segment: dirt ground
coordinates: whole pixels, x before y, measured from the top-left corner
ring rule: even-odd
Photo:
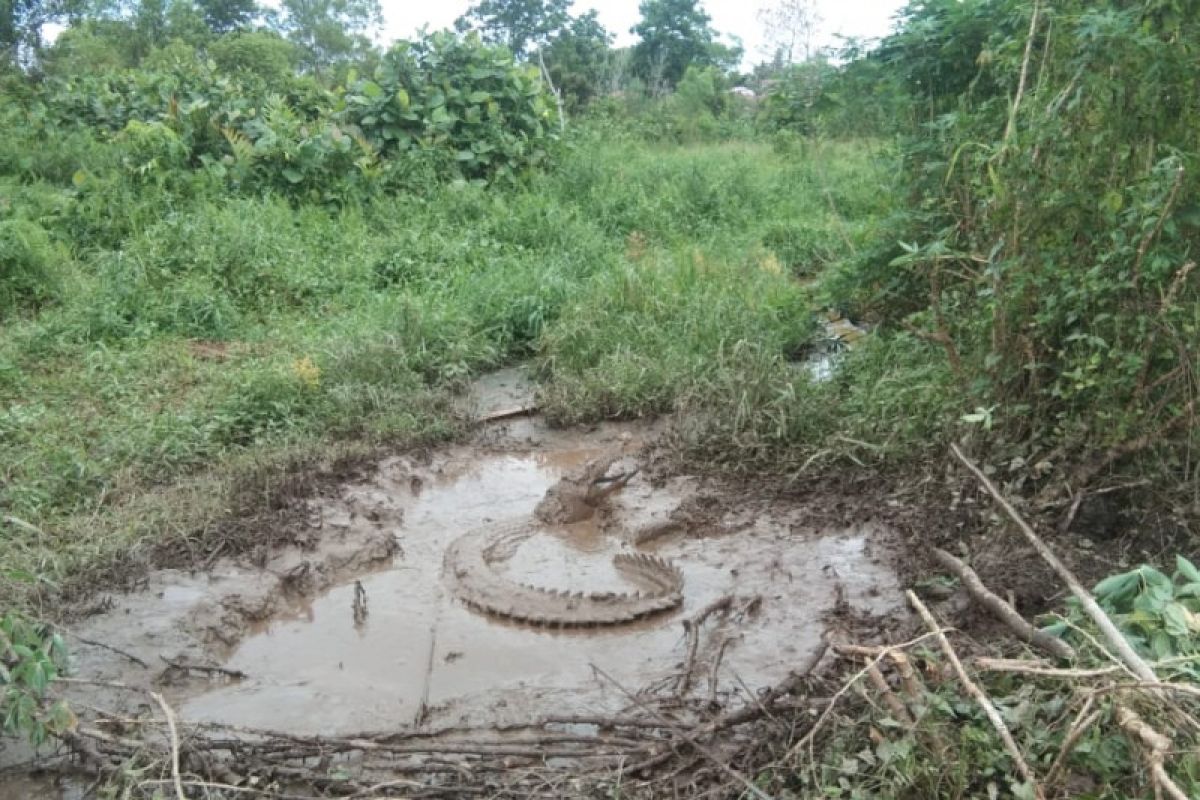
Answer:
[[[392,742],[385,762],[371,761],[372,747],[332,748],[349,788],[368,786],[433,761],[462,770],[499,754],[507,765],[563,763],[626,752],[645,759],[659,753],[654,743],[610,742],[605,727],[585,720],[623,717],[640,708],[638,698],[667,696],[690,725],[718,723],[743,713],[821,659],[831,629],[864,641],[899,641],[916,628],[903,606],[903,589],[915,586],[937,603],[937,612],[985,638],[994,625],[937,577],[927,553],[935,545],[969,556],[987,583],[1011,593],[1020,611],[1031,615],[1053,604],[1061,591],[1042,564],[999,524],[984,498],[953,477],[904,480],[857,474],[809,482],[743,481],[689,471],[658,444],[666,422],[614,423],[573,430],[549,430],[536,415],[518,414],[480,426],[469,442],[431,452],[397,454],[298,484],[304,489],[281,501],[254,548],[145,573],[131,592],[95,592],[76,605],[70,622],[73,682],[63,690],[88,728],[122,741],[159,713],[146,699],[157,692],[193,737],[244,736],[255,766],[243,770],[236,747],[208,769],[226,780],[306,784],[325,749],[304,749],[321,740]],[[503,567],[511,580],[556,590],[625,591],[630,588],[611,566],[614,554],[641,551],[668,559],[684,573],[684,603],[676,610],[613,628],[563,630],[506,622],[467,608],[446,588],[441,566],[446,544],[467,531],[526,519],[549,487],[585,460],[616,452],[623,466],[641,471],[598,518],[541,532],[525,540]],[[75,765],[61,750],[33,751],[13,740],[0,740],[0,799],[79,796],[86,778],[70,778]],[[1084,530],[1056,541],[1087,578],[1114,571],[1146,555]],[[519,372],[493,374],[473,392],[471,414],[484,417],[531,406],[530,388]],[[263,740],[293,741],[296,755],[263,754]],[[162,762],[150,771],[165,781]]]

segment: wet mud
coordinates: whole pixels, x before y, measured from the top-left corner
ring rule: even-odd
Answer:
[[[715,700],[748,699],[745,694],[775,684],[818,649],[831,612],[884,616],[901,604],[890,531],[876,524],[832,529],[819,524],[803,507],[722,486],[708,478],[638,474],[593,520],[545,528],[524,539],[503,566],[506,578],[554,590],[627,592],[634,588],[612,565],[619,553],[646,553],[671,560],[684,574],[682,607],[611,628],[560,629],[508,622],[468,608],[449,589],[442,568],[447,545],[465,532],[527,520],[549,487],[590,458],[617,450],[629,470],[638,465],[640,449],[660,432],[653,423],[608,424],[570,432],[548,429],[537,417],[520,417],[482,427],[473,442],[426,455],[400,455],[383,460],[367,477],[308,499],[305,535],[258,566],[232,559],[219,561],[204,573],[157,571],[138,592],[112,597],[108,609],[74,625],[74,634],[114,649],[74,644],[74,676],[153,687],[164,693],[184,722],[214,722],[297,733],[336,735],[417,727],[502,726],[549,714],[617,712],[629,704],[624,691],[673,684],[688,656],[683,621],[722,597],[732,596],[739,611],[710,621],[700,649],[722,648],[717,669],[690,680],[688,692]],[[527,384],[516,372],[492,376],[471,401],[478,415],[531,404]],[[69,695],[88,704],[128,709],[145,699],[97,686],[76,686]],[[16,776],[0,780],[0,799],[30,796]],[[19,745],[5,741],[0,766],[23,758]],[[58,788],[41,786],[43,796],[70,796]]]

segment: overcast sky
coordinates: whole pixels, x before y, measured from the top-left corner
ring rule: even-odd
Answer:
[[[889,30],[891,17],[904,3],[899,0],[815,0],[818,11],[823,20],[820,30],[819,44],[832,43],[835,34],[863,37],[879,37]],[[448,27],[472,4],[467,0],[428,0],[422,4],[406,0],[381,0],[385,21],[384,41],[410,37],[425,24],[434,29]],[[712,25],[718,32],[739,37],[745,47],[748,63],[763,60],[761,26],[758,20],[758,11],[765,5],[771,5],[770,0],[702,0],[701,5],[712,18]],[[574,7],[576,14],[592,8],[597,10],[601,23],[616,36],[617,46],[631,43],[634,38],[628,31],[639,19],[638,0],[577,0]]]

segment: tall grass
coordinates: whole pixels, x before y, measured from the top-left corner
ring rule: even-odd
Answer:
[[[822,440],[814,429],[837,425],[836,388],[813,388],[791,362],[812,338],[820,288],[798,280],[847,255],[887,210],[886,161],[871,145],[826,145],[796,154],[749,142],[673,148],[582,139],[556,170],[508,190],[452,185],[339,210],[293,205],[272,198],[220,197],[201,189],[166,194],[153,214],[153,192],[112,182],[105,196],[135,196],[131,216],[106,222],[94,213],[91,190],[77,186],[64,205],[43,216],[47,232],[20,250],[44,292],[5,321],[0,346],[0,505],[7,515],[3,567],[60,577],[157,533],[145,524],[146,498],[270,453],[319,449],[338,439],[369,443],[437,440],[458,430],[449,399],[470,376],[505,363],[534,358],[547,415],[561,423],[687,410],[707,425],[693,444],[748,460]],[[29,195],[53,196],[64,169],[37,169],[12,185]],[[177,525],[195,525],[221,504],[192,503]],[[171,526],[155,508],[155,526]]]

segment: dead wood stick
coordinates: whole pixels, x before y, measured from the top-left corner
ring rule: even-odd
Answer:
[[[980,469],[953,443],[951,449],[960,462],[970,471],[1014,522],[1041,557],[1067,585],[1080,604],[1121,658],[1139,678],[1151,682],[1157,681],[1157,676],[1145,661],[1135,652],[1130,644],[1109,617],[1071,571],[1048,547]]]
[[[1057,782],[1058,776],[1064,767],[1067,759],[1084,733],[1099,720],[1103,713],[1100,709],[1089,713],[1095,699],[1094,695],[1088,696],[1076,717],[1064,740],[1059,752],[1046,775],[1045,785],[1051,789]]]
[[[123,657],[145,669],[150,669],[150,664],[135,655],[105,643],[86,638],[67,630],[60,628],[56,628],[66,635],[85,645],[91,646],[106,650],[115,654]]]
[[[972,662],[977,669],[988,672],[1006,672],[1053,678],[1076,679],[1091,678],[1126,672],[1124,666],[1115,666],[1086,669],[1059,668],[1048,666],[1046,662],[984,657],[976,657]]]
[[[688,638],[688,652],[684,668],[676,688],[676,696],[684,696],[690,687],[699,645],[699,630],[705,620],[714,613],[721,612],[727,613],[731,607],[734,599],[732,595],[725,595],[710,603],[701,609],[690,619],[685,619],[682,623]]]
[[[1126,705],[1117,705],[1116,718],[1118,723],[1130,738],[1136,740],[1145,748],[1144,759],[1154,782],[1156,795],[1163,791],[1174,800],[1188,800],[1187,795],[1166,772],[1165,765],[1166,754],[1171,749],[1171,740],[1150,726],[1135,712]]]
[[[174,714],[162,695],[156,692],[150,692],[151,698],[155,700],[163,712],[169,730],[171,754],[171,773],[177,800],[187,800],[183,787],[180,771],[180,748],[178,734],[175,721]]]
[[[726,649],[732,640],[732,636],[724,635],[721,640],[711,667],[709,679],[709,702],[711,706],[716,707],[717,703],[717,696],[719,672],[720,666]]]
[[[908,601],[935,635],[945,656],[954,669],[960,682],[968,693],[982,709],[1001,739],[1023,780],[1031,786],[1037,799],[1044,800],[1045,796],[1033,772],[1021,753],[1007,726],[988,697],[968,675],[952,646],[932,614],[915,593],[910,590],[906,592]]]
[[[800,685],[818,665],[828,650],[829,644],[823,640],[821,645],[804,665],[786,679],[772,688],[761,698],[755,698],[754,703],[748,703],[738,709],[725,713],[704,728],[704,733],[709,734],[737,726],[756,719],[769,713],[769,709],[777,705],[779,699],[796,691]]]
[[[183,786],[200,789],[242,794],[248,794],[260,796],[268,796],[275,800],[322,800],[322,798],[312,795],[279,794],[273,790],[206,781],[190,780],[183,782]],[[173,784],[173,780],[153,779],[139,781],[139,786],[151,786],[169,784]]]
[[[882,646],[869,646],[845,643],[833,644],[834,651],[842,655],[868,657],[885,656],[896,668],[906,695],[911,699],[918,700],[924,693],[924,686],[917,675],[910,662],[906,653],[900,650]]]
[[[988,589],[973,569],[961,560],[943,549],[933,548],[933,554],[938,562],[957,576],[973,599],[1006,625],[1022,640],[1057,658],[1068,660],[1074,657],[1074,649],[1064,641],[1036,628],[1022,617],[1008,602]]]
[[[172,669],[184,672],[197,672],[212,675],[221,675],[238,681],[247,677],[246,673],[239,670],[217,666],[201,665],[196,665],[172,661],[160,655],[160,659],[167,665],[168,669]]]
[[[879,669],[877,664],[868,664],[867,676],[897,721],[906,728],[910,728],[915,724],[913,719],[905,705],[895,693]]]
[[[811,728],[803,737],[790,747],[783,760],[790,760],[803,748],[812,744],[816,735],[831,714],[841,698],[862,678],[866,676],[871,666],[875,666],[885,658],[888,650],[908,648],[944,632],[940,627],[936,632],[926,633],[901,644],[886,646],[875,655],[873,660],[847,680],[830,699],[828,704]]]
[[[479,424],[500,421],[520,416],[530,415],[536,413],[540,409],[535,405],[521,406],[493,411],[476,418],[475,422]]]
[[[893,663],[897,670],[902,686],[907,697],[913,701],[919,700],[924,695],[924,686],[912,665],[906,653],[899,651],[889,651],[888,657]]]
[[[671,723],[666,723],[638,718],[579,715],[557,715],[541,717],[541,722],[545,724],[571,724],[594,725],[601,728],[609,727],[614,728],[625,727],[658,730],[671,727]],[[527,727],[523,726],[504,726],[500,729],[506,730],[516,727]]]
[[[1034,4],[1021,67],[1017,91],[1010,111],[1002,142],[1003,147],[1006,148],[1015,130],[1015,121],[1025,90],[1033,42],[1040,10],[1039,3],[1035,2]]]
[[[675,733],[695,750],[732,778],[741,784],[753,796],[761,800],[773,800],[770,796],[765,793],[738,771],[732,767],[689,734],[680,725],[671,725]],[[666,718],[635,695],[630,692],[602,669],[593,663],[591,668],[598,674],[606,679],[632,702],[653,716],[667,722]]]

